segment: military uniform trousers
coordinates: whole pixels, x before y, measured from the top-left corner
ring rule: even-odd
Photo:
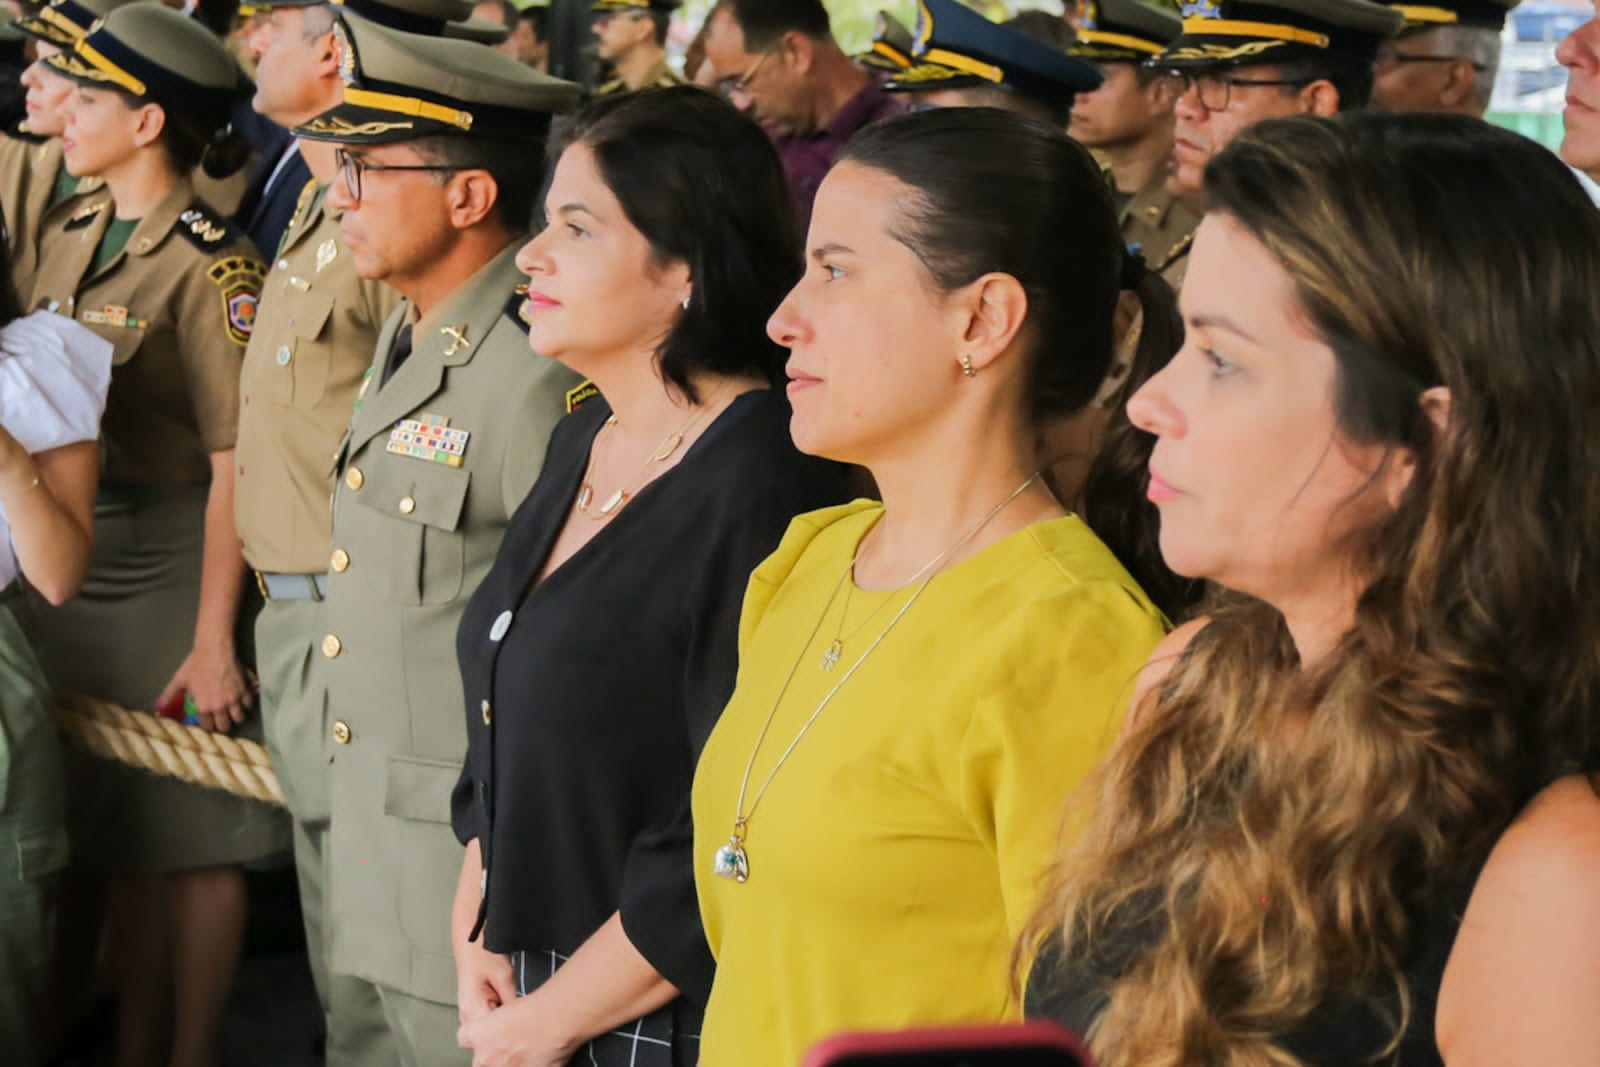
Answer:
[[[327,750],[327,692],[318,672],[323,659],[317,647],[325,630],[320,601],[308,598],[267,600],[256,620],[255,636],[263,724],[268,750],[291,812],[294,854],[308,955],[325,1021],[327,1067],[393,1067],[399,1060],[376,988],[364,981],[328,972],[326,842],[329,825],[329,762]]]
[[[14,609],[17,586],[0,595],[0,1045],[6,1063],[27,1064],[36,1050],[32,1027],[35,1005],[43,982],[51,924],[49,898],[55,874],[66,863],[67,853],[62,775],[48,683]]]
[[[84,587],[77,598],[57,609],[34,603],[33,620],[49,677],[56,690],[81,693],[147,713],[192,646],[198,609],[207,490],[204,486],[102,487],[95,509],[94,543]],[[288,820],[282,811],[268,805],[68,751],[69,819],[75,862],[120,873],[158,875],[258,860],[289,847]],[[260,718],[253,713],[236,735],[260,740]]]

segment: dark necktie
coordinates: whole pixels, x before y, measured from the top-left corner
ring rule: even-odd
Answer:
[[[400,328],[393,339],[380,383],[380,388],[387,383],[409,357],[412,353],[412,326],[408,324]]]

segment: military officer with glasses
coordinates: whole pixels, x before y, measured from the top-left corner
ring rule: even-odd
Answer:
[[[1391,111],[1417,111],[1460,114],[1482,118],[1489,108],[1500,63],[1501,35],[1509,14],[1520,0],[1438,0],[1424,4],[1392,4],[1405,20],[1398,36],[1381,47],[1374,65],[1373,108]]]
[[[553,113],[571,110],[582,96],[579,85],[553,79],[475,43],[404,33],[346,13],[334,30],[345,86],[341,103],[297,127],[298,137],[334,146],[338,174],[325,195],[326,209],[340,215],[339,255],[363,278],[385,282],[406,298],[383,328],[356,398],[353,419],[333,461],[336,478],[317,664],[328,697],[329,818],[325,849],[326,932],[333,981],[365,982],[379,1002],[396,1061],[409,1067],[470,1063],[457,1044],[456,973],[449,930],[462,849],[450,830],[450,799],[465,752],[461,681],[451,651],[461,610],[495,555],[505,524],[538,475],[546,442],[577,376],[529,350],[514,255],[524,240],[542,178],[544,141]]]
[[[1241,131],[1265,119],[1303,113],[1326,116],[1367,106],[1373,86],[1373,63],[1381,45],[1395,35],[1403,20],[1398,10],[1365,0],[1191,0],[1183,6],[1183,33],[1150,61],[1152,68],[1168,72],[1176,91],[1174,165],[1167,188],[1197,214],[1205,164]],[[1180,242],[1157,267],[1175,289],[1182,287],[1191,239]]]
[[[596,96],[610,96],[649,87],[668,87],[684,84],[685,80],[667,62],[665,45],[672,15],[679,5],[679,0],[598,0],[593,5],[593,28],[597,42],[597,56],[609,67],[613,76],[596,89]]]

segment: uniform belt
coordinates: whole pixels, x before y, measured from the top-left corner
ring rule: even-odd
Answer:
[[[305,600],[322,601],[326,594],[326,574],[299,574],[267,573],[256,571],[257,587],[266,600]]]

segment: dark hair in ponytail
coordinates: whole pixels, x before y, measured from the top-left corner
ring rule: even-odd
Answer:
[[[135,96],[121,89],[115,90],[131,110],[153,103],[161,107],[166,117],[159,141],[178,173],[188,174],[200,167],[210,178],[221,179],[237,173],[249,162],[252,150],[250,143],[233,125],[228,116],[244,91],[242,87],[236,91],[211,90],[199,99],[182,102]]]
[[[1127,402],[1136,390],[1168,364],[1182,344],[1183,328],[1172,290],[1156,272],[1137,270],[1125,277],[1129,290],[1138,296],[1142,317],[1140,339],[1126,379],[1107,400],[1108,417],[1084,484],[1080,509],[1083,518],[1119,559],[1155,604],[1173,621],[1180,621],[1191,612],[1203,593],[1205,583],[1174,574],[1166,565],[1159,546],[1159,512],[1145,495],[1149,479],[1148,465],[1156,438],[1132,425],[1126,411]]]
[[[1008,273],[1021,284],[1029,300],[1028,327],[1033,335],[1027,386],[1028,415],[1035,425],[1078,412],[1094,399],[1111,365],[1115,340],[1113,322],[1127,255],[1108,186],[1092,156],[1055,125],[992,108],[952,108],[913,113],[871,124],[846,144],[838,159],[885,172],[916,191],[903,202],[895,236],[917,255],[941,289],[957,289],[990,272]],[[1175,314],[1171,292],[1138,283],[1147,323],[1144,346],[1173,345]]]

